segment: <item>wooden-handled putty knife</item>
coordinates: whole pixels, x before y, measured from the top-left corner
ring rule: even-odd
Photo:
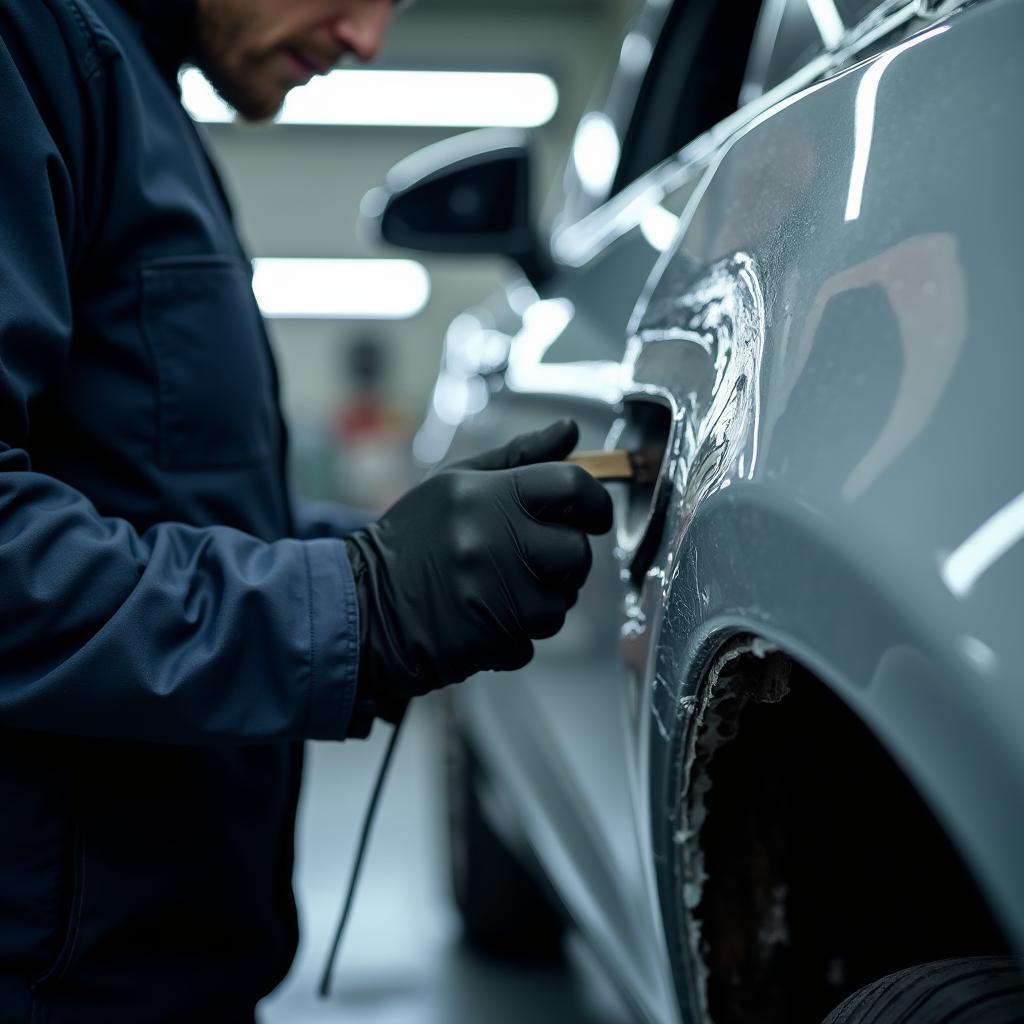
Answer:
[[[595,479],[608,482],[619,481],[641,484],[653,482],[657,476],[661,463],[663,453],[655,449],[632,451],[618,450],[582,452],[571,455],[565,461],[580,466],[592,475]]]

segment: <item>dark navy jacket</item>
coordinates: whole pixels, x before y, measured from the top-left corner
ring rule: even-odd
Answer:
[[[290,508],[285,479],[285,437],[277,406],[275,372],[250,284],[250,271],[216,175],[176,94],[170,25],[143,26],[115,0],[0,0],[0,1021],[58,1024],[251,1021],[253,1005],[285,975],[297,942],[291,883],[293,827],[303,738],[344,738],[350,726],[357,668],[356,603],[340,515],[317,523]],[[181,0],[151,0],[163,18]]]

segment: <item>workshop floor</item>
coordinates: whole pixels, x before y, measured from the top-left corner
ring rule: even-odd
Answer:
[[[325,1024],[347,1020],[367,1024],[554,1024],[625,1024],[626,1014],[578,942],[571,942],[564,967],[508,966],[481,959],[462,947],[448,896],[439,774],[441,761],[433,719],[437,709],[425,701],[415,708],[406,725],[386,787],[359,894],[336,969],[333,996],[322,1003],[315,994],[354,851],[357,827],[391,727],[377,726],[370,742],[341,744],[310,744],[299,819],[296,881],[303,937],[293,970],[282,986],[261,1005],[261,1024]]]

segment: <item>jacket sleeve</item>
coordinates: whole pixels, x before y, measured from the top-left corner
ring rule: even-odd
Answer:
[[[307,540],[326,537],[339,539],[370,524],[378,518],[377,514],[328,501],[316,501],[295,497],[292,503],[294,531],[296,537]]]
[[[181,744],[234,744],[292,738],[344,738],[355,701],[358,653],[357,607],[354,583],[342,541],[328,538],[265,543],[237,530],[164,523],[140,534],[124,520],[102,516],[83,494],[32,468],[32,413],[66,362],[72,334],[71,286],[82,249],[81,170],[65,157],[90,112],[83,109],[81,69],[59,55],[61,39],[35,3],[0,9],[0,489],[0,727]],[[49,50],[43,72],[31,75],[23,50],[38,27],[36,44]]]

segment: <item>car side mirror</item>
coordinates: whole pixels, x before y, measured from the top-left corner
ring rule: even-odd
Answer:
[[[461,134],[422,149],[393,166],[382,187],[369,192],[363,203],[363,214],[377,221],[382,238],[392,245],[435,253],[504,255],[516,261],[535,286],[548,276],[548,258],[542,253],[531,218],[531,159],[528,134],[519,130],[487,129]]]

